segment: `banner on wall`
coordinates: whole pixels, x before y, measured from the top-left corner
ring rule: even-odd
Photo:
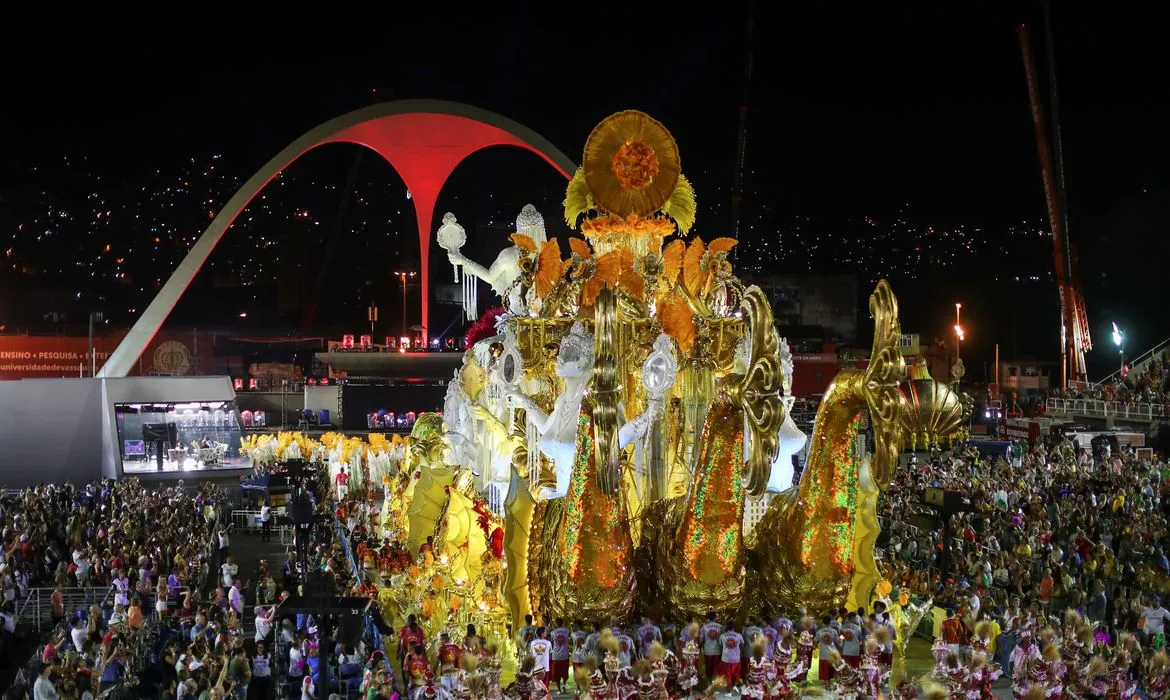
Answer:
[[[52,336],[0,335],[0,379],[7,380],[39,378],[74,378],[88,375],[90,368],[88,357],[88,338],[84,336]],[[184,376],[206,374],[206,358],[211,355],[212,339],[210,335],[194,335],[190,333],[159,333],[134,366],[131,375],[157,375]],[[96,366],[99,370],[123,338],[124,332],[94,338]]]

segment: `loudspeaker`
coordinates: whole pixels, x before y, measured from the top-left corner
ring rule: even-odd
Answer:
[[[308,525],[312,523],[314,518],[314,513],[312,504],[308,497],[302,495],[296,497],[288,507],[289,516],[294,524],[301,525]]]
[[[364,617],[360,615],[342,614],[337,622],[337,626],[334,636],[337,642],[346,645],[357,645],[362,636]]]

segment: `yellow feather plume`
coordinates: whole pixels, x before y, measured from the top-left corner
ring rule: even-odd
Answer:
[[[694,225],[697,209],[695,195],[693,188],[685,176],[680,174],[677,184],[670,197],[662,207],[662,211],[669,217],[674,220],[681,234],[686,234]]]
[[[570,182],[567,188],[564,203],[565,220],[570,227],[576,229],[578,218],[594,208],[594,202],[582,169],[578,168]]]
[[[549,239],[542,245],[538,257],[534,284],[537,295],[542,298],[546,297],[561,276],[562,269],[559,245],[556,239]]]
[[[571,252],[583,258],[588,259],[593,255],[588,243],[584,239],[578,238],[570,238],[569,241]]]
[[[687,248],[683,259],[682,274],[683,284],[692,295],[697,296],[702,292],[706,284],[707,272],[702,269],[702,259],[706,251],[702,240],[696,237]]]
[[[695,334],[694,313],[686,300],[673,295],[664,295],[658,299],[657,312],[662,324],[663,331],[677,342],[683,354],[689,353],[694,341]]]
[[[722,237],[712,240],[708,245],[708,251],[714,254],[726,252],[736,245],[738,241],[736,239],[728,237]]]
[[[683,260],[686,249],[686,245],[681,239],[676,239],[669,244],[664,248],[662,253],[663,259],[663,283],[666,288],[672,288],[677,279],[683,264]]]
[[[510,237],[514,244],[519,247],[530,252],[535,253],[536,251],[536,245],[533,239],[526,235],[518,233],[513,233]]]

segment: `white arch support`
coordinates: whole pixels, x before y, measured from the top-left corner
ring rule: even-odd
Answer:
[[[422,297],[422,326],[426,329],[429,299],[428,268],[431,221],[438,192],[455,166],[472,153],[492,145],[511,145],[525,148],[542,157],[568,179],[577,168],[575,163],[539,134],[498,114],[463,104],[436,100],[403,100],[372,105],[327,121],[301,136],[275,156],[243,185],[218,213],[98,373],[99,377],[125,377],[149,344],[235,218],[270,181],[307,151],[327,143],[346,142],[362,144],[376,151],[396,169],[411,192],[419,226]]]

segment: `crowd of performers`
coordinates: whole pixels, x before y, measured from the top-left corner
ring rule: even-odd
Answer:
[[[542,700],[556,693],[601,700],[660,700],[670,698],[738,695],[745,700],[800,697],[816,677],[816,692],[844,700],[881,697],[986,700],[997,698],[992,685],[1006,672],[1012,693],[1019,700],[1083,698],[1129,699],[1140,691],[1152,700],[1170,697],[1170,656],[1160,650],[1145,663],[1137,637],[1126,635],[1108,647],[1078,613],[1069,610],[1063,621],[1025,627],[1010,657],[1010,669],[1001,669],[990,649],[995,631],[989,624],[977,625],[968,644],[949,644],[941,636],[932,647],[936,666],[927,678],[904,680],[890,687],[894,627],[879,602],[873,614],[847,613],[817,621],[806,614],[796,623],[782,616],[770,623],[754,619],[740,629],[722,624],[713,616],[680,629],[670,622],[660,626],[646,617],[638,625],[566,623],[557,619],[548,627],[535,625],[529,617],[516,635],[519,665],[514,683],[501,688],[501,658],[497,645],[482,638],[470,624],[461,640],[449,630],[432,644],[412,617],[399,633],[399,661],[410,700],[479,699]]]
[[[1134,697],[1141,684],[1145,697],[1155,700],[1166,697],[1170,688],[1170,657],[1160,650],[1144,664],[1141,646],[1136,636],[1124,634],[1111,647],[1077,611],[1069,610],[1062,621],[1052,620],[1046,626],[1033,621],[1021,628],[1019,642],[1010,655],[1011,692],[1016,699],[1089,698],[1124,699]],[[994,660],[990,648],[996,633],[991,622],[983,622],[976,626],[969,644],[948,644],[942,636],[932,646],[935,663],[931,676],[936,685],[928,694],[932,696],[981,700],[996,698],[991,686],[1005,671]],[[907,680],[896,689],[895,697],[918,697],[918,689]]]
[[[560,618],[547,627],[534,624],[530,616],[517,631],[518,667],[515,682],[504,688],[500,687],[501,663],[497,646],[478,635],[472,625],[460,641],[448,630],[431,646],[413,617],[399,632],[400,663],[410,699],[415,700],[470,698],[540,700],[556,693],[605,700],[659,700],[689,696],[710,697],[737,694],[746,700],[797,697],[816,678],[831,693],[842,699],[877,697],[887,692],[893,656],[893,625],[881,602],[868,617],[861,611],[817,619],[803,614],[796,623],[783,615],[770,622],[755,618],[742,626],[724,625],[712,613],[703,624],[693,620],[684,627],[642,618],[639,624],[625,626],[615,620],[588,626],[579,621],[570,625]]]

